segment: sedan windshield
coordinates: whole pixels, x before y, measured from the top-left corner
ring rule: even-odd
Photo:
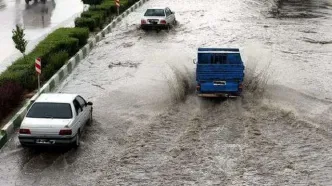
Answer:
[[[72,118],[72,112],[70,104],[64,103],[35,103],[28,112],[26,117],[33,118],[45,118],[64,119],[68,119]]]
[[[148,9],[144,15],[145,16],[165,16],[165,14],[164,9]]]

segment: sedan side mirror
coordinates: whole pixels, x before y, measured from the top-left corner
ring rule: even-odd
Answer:
[[[92,102],[88,102],[87,105],[91,105],[92,107],[93,103]]]
[[[193,64],[196,64],[196,59],[193,59]]]
[[[172,14],[175,14],[174,10],[173,12],[172,10]]]

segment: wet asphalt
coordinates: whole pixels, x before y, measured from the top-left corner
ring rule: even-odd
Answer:
[[[331,33],[332,1],[326,1],[244,1],[190,0],[178,1],[151,0],[125,18],[113,32],[107,35],[55,92],[78,93],[94,103],[93,124],[86,129],[80,149],[23,149],[15,136],[0,152],[0,185],[331,185],[332,175],[331,143],[332,89],[329,85],[331,78]],[[240,47],[246,66],[246,86],[243,98],[235,99],[205,99],[196,97],[194,90],[194,74],[195,66],[192,62],[196,55],[196,49],[201,46]],[[140,18],[146,8],[165,4],[175,11],[178,23],[171,31],[145,32],[139,29]]]
[[[83,11],[83,3],[79,0],[73,0],[69,1],[61,0],[47,0],[45,4],[39,1],[31,0],[28,6],[24,0],[0,0],[0,41],[0,72],[5,70],[14,60],[22,56],[19,51],[16,50],[12,38],[12,31],[15,27],[15,25],[20,25],[24,27],[26,36],[24,38],[28,40],[27,51],[31,51],[34,47],[39,42],[44,38],[53,30],[61,26],[73,26],[73,20],[79,13]]]

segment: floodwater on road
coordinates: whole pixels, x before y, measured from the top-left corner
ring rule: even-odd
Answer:
[[[23,149],[15,136],[0,152],[0,185],[260,185],[332,185],[332,141],[330,132],[332,116],[332,103],[331,70],[332,55],[331,38],[332,2],[328,0],[286,1],[268,1],[250,0],[246,1],[210,0],[201,1],[195,0],[151,0],[122,20],[119,26],[107,35],[56,91],[67,93],[78,93],[94,103],[93,124],[87,128],[82,140],[82,145],[78,150],[52,149]],[[240,47],[246,67],[246,85],[243,98],[235,99],[204,99],[196,97],[194,93],[194,76],[195,66],[192,62],[199,46],[211,47]],[[166,5],[175,11],[178,23],[171,31],[147,32],[138,29],[140,17],[148,7]]]
[[[15,27],[15,25],[22,25],[25,29],[26,38],[28,41],[27,51],[33,50],[31,49],[50,32],[58,27],[63,26],[73,25],[73,21],[77,14],[83,11],[83,3],[79,0],[73,0],[69,1],[63,0],[47,0],[45,4],[39,1],[31,0],[28,6],[24,0],[0,0],[0,41],[0,72],[4,71],[13,61],[21,56],[20,52],[16,50],[12,38],[12,31]]]

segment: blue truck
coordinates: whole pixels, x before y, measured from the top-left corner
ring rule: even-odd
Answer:
[[[244,69],[245,69],[240,53],[239,49],[235,48],[198,48],[198,55],[196,63],[196,91],[198,96],[207,97],[216,97],[225,96],[229,97],[234,96],[241,96],[243,85],[242,85],[244,78]]]

